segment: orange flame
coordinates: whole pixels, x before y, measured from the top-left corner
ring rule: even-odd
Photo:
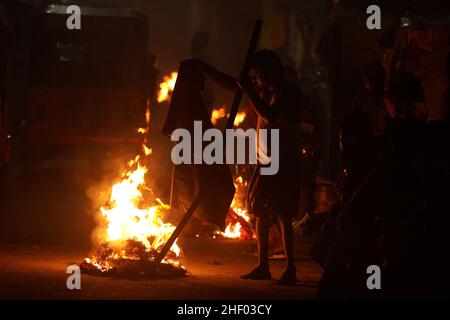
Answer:
[[[148,189],[145,185],[145,176],[148,170],[141,158],[139,154],[136,157],[128,162],[128,169],[122,175],[122,180],[112,186],[110,198],[107,204],[101,207],[100,211],[104,219],[105,224],[101,231],[102,241],[108,243],[122,244],[127,240],[133,240],[141,243],[145,248],[147,252],[154,251],[159,251],[172,234],[176,227],[172,224],[163,222],[161,216],[164,211],[170,209],[170,206],[166,205],[159,198],[154,199],[155,205],[149,206],[143,206],[144,197],[143,191]],[[146,127],[137,129],[138,132],[145,135],[142,147],[143,152],[147,157],[152,153],[152,149],[147,146],[147,133],[149,132],[150,118],[149,107],[146,113]],[[84,260],[104,272],[113,268],[107,261],[101,261],[95,256]],[[175,241],[170,250],[175,257],[179,256],[181,250]],[[164,259],[162,263],[170,263],[176,266],[182,267],[179,261],[175,261],[173,257]],[[110,258],[115,259],[119,258],[126,259],[132,259],[127,252],[121,251],[120,256],[111,256]]]
[[[134,240],[142,242],[147,249],[157,249],[164,244],[176,227],[162,221],[158,214],[167,205],[161,204],[147,208],[138,208],[142,201],[142,194],[141,190],[144,185],[144,177],[148,170],[139,163],[139,156],[129,163],[129,167],[136,167],[124,174],[123,180],[113,186],[108,206],[101,207],[101,213],[107,219],[106,241],[127,240]],[[178,256],[180,252],[180,248],[175,243],[171,248]]]
[[[101,207],[100,211],[105,221],[105,227],[102,231],[103,235],[102,238],[103,242],[113,242],[131,240],[137,241],[143,244],[148,252],[153,250],[159,251],[169,238],[176,227],[169,223],[164,223],[160,217],[163,211],[170,209],[170,206],[166,205],[159,199],[154,199],[157,204],[147,207],[142,207],[143,195],[142,190],[145,190],[144,179],[148,169],[140,163],[140,157],[138,154],[136,158],[128,163],[130,169],[123,174],[121,181],[113,185],[110,198],[107,204]],[[85,261],[92,264],[102,271],[107,271],[112,268],[109,264],[104,262],[100,264],[95,256]],[[170,250],[177,258],[181,251],[175,240]],[[162,263],[171,263],[178,266],[181,266],[179,262],[172,259],[165,259]],[[125,259],[129,258],[127,252],[122,252],[121,256],[110,257],[114,259],[120,258]]]
[[[213,110],[211,114],[211,121],[213,125],[216,125],[219,119],[220,119],[226,116],[225,108],[224,106],[222,107],[217,109],[213,109]]]
[[[240,124],[244,121],[246,117],[246,114],[243,110],[242,112],[238,112],[234,121],[234,126],[240,126]]]
[[[240,177],[236,178],[234,184],[236,188],[236,191],[230,207],[238,216],[242,217],[245,221],[250,222],[250,217],[248,214],[247,210],[243,208],[243,204],[241,198],[241,194],[244,193],[248,183],[244,180],[242,176],[238,176]],[[224,232],[219,232],[220,235],[226,238],[235,239],[242,238],[243,235],[241,231],[242,225],[238,222],[231,222],[227,224]]]
[[[222,107],[213,109],[211,115],[211,121],[213,125],[217,124],[219,119],[221,119],[225,117],[227,118],[231,115],[228,113],[226,113],[226,108],[227,107],[223,106]],[[245,119],[246,117],[246,112],[244,111],[240,111],[242,112],[238,112],[234,121],[234,126],[240,126]]]
[[[167,102],[165,101],[170,101],[170,94],[173,92],[177,78],[178,74],[177,72],[173,72],[169,75],[163,77],[163,82],[160,83],[159,88],[157,99],[158,103]]]

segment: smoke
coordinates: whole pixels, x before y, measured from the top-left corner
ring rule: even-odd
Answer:
[[[95,222],[96,227],[91,231],[91,239],[93,248],[98,247],[104,237],[105,226],[106,222],[101,213],[101,208],[108,206],[113,185],[122,180],[123,176],[129,169],[128,162],[136,155],[129,151],[118,148],[116,151],[104,154],[99,154],[99,160],[95,166],[91,171],[95,171],[95,174],[89,176],[89,182],[85,194],[88,200],[88,204],[87,209],[88,215],[92,217]]]

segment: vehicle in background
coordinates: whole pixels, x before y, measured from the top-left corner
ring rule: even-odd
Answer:
[[[137,128],[146,126],[146,111],[149,106],[148,81],[146,69],[148,48],[148,23],[145,16],[135,11],[123,9],[81,6],[81,30],[69,30],[66,26],[66,21],[69,16],[66,12],[67,5],[50,5],[43,11],[36,15],[33,24],[29,93],[27,100],[25,125],[24,160],[25,176],[32,176],[43,163],[62,154],[67,157],[87,156],[92,164],[108,150],[134,149],[141,147],[142,136],[137,133]]]

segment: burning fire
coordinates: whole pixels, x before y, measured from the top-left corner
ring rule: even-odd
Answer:
[[[227,238],[234,239],[238,239],[244,237],[242,233],[241,235],[241,230],[242,226],[240,222],[229,222],[227,225],[225,230],[222,235]],[[239,216],[245,219],[245,221],[249,222],[250,221],[250,217],[246,214],[246,210],[238,209],[238,211],[236,211],[233,207],[233,211]]]
[[[156,197],[155,201],[159,204],[147,207],[142,207],[143,199],[143,192],[145,189],[144,179],[148,169],[143,165],[139,155],[128,163],[129,170],[123,174],[122,180],[113,186],[111,192],[111,196],[107,205],[101,207],[100,211],[106,222],[106,227],[103,231],[104,243],[111,244],[112,247],[119,250],[113,250],[113,254],[106,258],[99,259],[95,256],[85,261],[92,264],[102,271],[107,271],[111,269],[110,259],[124,259],[137,260],[130,252],[126,252],[122,247],[126,247],[126,241],[131,240],[145,248],[146,253],[151,254],[156,254],[166,242],[176,227],[169,223],[164,223],[161,218],[162,212],[171,208]],[[163,261],[163,263],[169,263],[180,266],[176,259],[179,255],[181,250],[175,242],[171,248],[169,258]]]
[[[101,212],[107,221],[107,241],[126,240],[135,240],[143,243],[147,250],[157,250],[165,243],[175,228],[173,225],[163,222],[159,216],[162,209],[169,209],[169,206],[165,205],[158,199],[155,200],[160,204],[147,208],[138,208],[142,201],[142,194],[141,190],[144,186],[144,178],[148,169],[139,164],[139,155],[129,163],[130,168],[136,168],[125,173],[123,180],[112,187],[111,197],[109,202],[110,208],[101,207]],[[175,243],[171,250],[178,256],[181,250]]]
[[[111,270],[118,261],[142,260],[153,261],[176,227],[169,223],[165,223],[161,217],[165,211],[169,210],[171,206],[165,205],[160,199],[155,198],[152,205],[146,205],[145,192],[149,190],[145,184],[145,177],[148,171],[144,160],[138,155],[128,162],[128,169],[122,175],[122,180],[113,185],[108,203],[101,207],[100,211],[104,221],[100,231],[102,243],[92,258],[85,259],[86,264],[103,272]],[[169,253],[162,263],[168,264],[184,269],[178,260],[181,251],[175,240]],[[144,135],[143,152],[146,156],[150,156],[152,149],[147,144],[147,135],[149,131],[150,113],[148,107],[146,114],[147,128],[138,128],[138,132]]]
[[[216,125],[219,119],[226,117],[227,119],[230,115],[226,113],[226,109],[225,106],[221,106],[223,107],[213,109],[211,115],[211,121],[213,125]],[[246,117],[246,114],[243,110],[242,112],[238,112],[234,121],[234,126],[238,126],[244,121]]]
[[[223,107],[217,109],[213,109],[211,115],[211,121],[213,125],[216,125],[219,119],[220,119],[226,116],[226,113],[224,105]]]
[[[177,72],[172,72],[171,74],[163,77],[163,82],[160,83],[159,88],[157,99],[158,103],[160,103],[165,102],[170,100],[170,94],[173,92],[177,78],[178,74]]]
[[[244,121],[246,117],[246,114],[243,110],[242,112],[238,112],[234,121],[234,126],[240,126],[240,124]]]
[[[243,198],[245,195],[248,184],[240,175],[238,178],[236,178],[234,183],[236,190],[233,200],[230,207],[230,212],[227,218],[227,225],[224,232],[219,232],[219,236],[220,235],[226,238],[235,239],[247,239],[253,237],[253,233],[250,227],[250,217],[246,209],[243,209]]]

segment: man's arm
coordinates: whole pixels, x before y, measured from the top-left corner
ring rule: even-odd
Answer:
[[[218,85],[223,88],[227,90],[234,91],[238,89],[237,82],[236,78],[232,76],[222,72],[218,70],[212,66],[200,60],[193,59],[187,61],[195,66],[194,67],[201,71],[203,73],[207,75]]]

